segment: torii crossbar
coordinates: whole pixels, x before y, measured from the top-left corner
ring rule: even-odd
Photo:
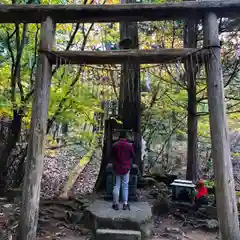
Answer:
[[[219,17],[234,17],[240,14],[240,0],[218,1],[204,1],[196,2],[192,1],[157,4],[131,4],[109,5],[38,5],[34,4],[24,5],[0,5],[0,23],[39,23],[44,21],[47,17],[51,17],[52,20],[57,23],[72,23],[79,22],[77,23],[90,22],[119,22],[123,21],[127,22],[140,21],[150,21],[173,20],[183,20],[189,18],[196,19],[200,19],[208,12],[213,12]]]
[[[199,49],[181,48],[178,49],[170,49],[148,50],[125,50],[103,51],[46,51],[44,52],[47,57],[52,64],[62,64],[60,65],[69,64],[105,64],[121,64],[127,62],[137,63],[142,64],[167,64],[179,62],[184,62],[189,55],[200,62],[203,61],[203,56],[209,54],[209,49]]]

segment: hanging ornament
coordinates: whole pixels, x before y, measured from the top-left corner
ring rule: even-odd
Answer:
[[[176,80],[179,81],[181,77],[182,73],[181,72],[181,63],[178,61],[176,64]]]
[[[239,61],[240,58],[240,45],[238,45],[236,51],[236,56]]]
[[[150,77],[149,72],[147,69],[145,73],[146,85],[147,91],[150,91],[151,90],[150,83]]]
[[[82,77],[82,82],[85,82],[87,77],[86,68],[83,70]]]
[[[29,55],[29,68],[32,68],[32,56],[30,52]]]

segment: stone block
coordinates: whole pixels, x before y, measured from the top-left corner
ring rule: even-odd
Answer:
[[[120,210],[116,211],[112,209],[112,202],[105,201],[101,200],[96,200],[85,210],[84,215],[84,223],[85,227],[91,229],[95,234],[97,229],[109,229],[122,230],[126,230],[141,231],[141,240],[145,240],[150,236],[152,227],[152,214],[150,205],[146,202],[132,202],[130,205],[131,211],[125,211],[120,208]]]
[[[110,229],[97,229],[96,234],[96,240],[141,240],[141,232],[139,231],[128,230]]]

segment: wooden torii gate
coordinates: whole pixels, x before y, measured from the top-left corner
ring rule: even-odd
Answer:
[[[214,56],[209,59],[207,72],[208,98],[210,117],[210,123],[216,188],[217,206],[222,240],[237,240],[240,236],[234,183],[230,152],[226,111],[224,100],[224,90],[220,56],[220,47],[217,17],[232,17],[239,16],[240,4],[239,0],[223,1],[187,2],[176,3],[154,4],[99,5],[0,5],[0,23],[42,23],[39,56],[32,110],[32,115],[25,176],[24,181],[20,227],[21,231],[20,240],[35,240],[38,217],[41,177],[43,168],[44,146],[44,139],[47,127],[49,91],[50,93],[52,64],[57,62],[58,57],[62,57],[76,64],[93,64],[122,63],[126,60],[141,63],[166,63],[174,59],[194,53],[197,49],[165,49],[154,51],[133,50],[97,52],[74,52],[70,51],[62,52],[53,52],[52,47],[54,40],[55,23],[94,22],[119,22],[177,20],[184,20],[188,18],[204,20],[204,45],[211,48]]]

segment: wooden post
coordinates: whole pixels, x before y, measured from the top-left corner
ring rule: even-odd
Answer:
[[[205,15],[204,22],[204,46],[212,46],[212,53],[206,65],[207,73],[208,100],[210,119],[210,124],[212,148],[212,155],[214,164],[215,182],[216,190],[217,210],[220,227],[221,239],[238,240],[240,235],[237,204],[236,199],[235,184],[233,174],[230,149],[229,136],[225,103],[224,89],[222,71],[221,65],[220,46],[217,16],[213,13],[209,13]]]
[[[140,107],[141,101],[140,78],[140,64],[136,63],[123,63],[121,70],[121,79],[119,99],[119,114],[123,121],[123,127],[126,129],[133,129],[135,136],[135,154],[136,152],[135,162],[138,166],[142,173],[141,160],[141,114]],[[125,46],[124,48],[138,49],[138,27],[137,22],[120,22],[120,40],[131,39],[131,46]],[[129,4],[136,3],[136,0],[121,0],[121,4]]]
[[[197,152],[198,138],[198,121],[196,113],[197,111],[197,99],[196,76],[196,67],[197,62],[195,61],[193,57],[189,57],[185,63],[185,67],[187,76],[187,80],[188,88],[187,86],[188,96],[188,109],[187,132],[188,136],[187,147],[187,164],[186,179],[196,181],[198,172],[198,156]],[[185,21],[184,34],[184,47],[193,48],[197,48],[197,24],[198,20],[193,19],[189,19]]]
[[[41,183],[42,171],[43,171],[44,153],[45,137],[47,126],[48,112],[48,108],[50,88],[52,67],[44,53],[40,53],[39,55],[36,79],[35,84],[35,89],[32,107],[32,111],[31,124],[28,144],[28,148],[25,171],[22,200],[19,240],[35,240],[36,236],[38,220]],[[41,25],[40,46],[40,50],[52,50],[52,47],[54,39],[54,24],[51,18],[48,17]]]

